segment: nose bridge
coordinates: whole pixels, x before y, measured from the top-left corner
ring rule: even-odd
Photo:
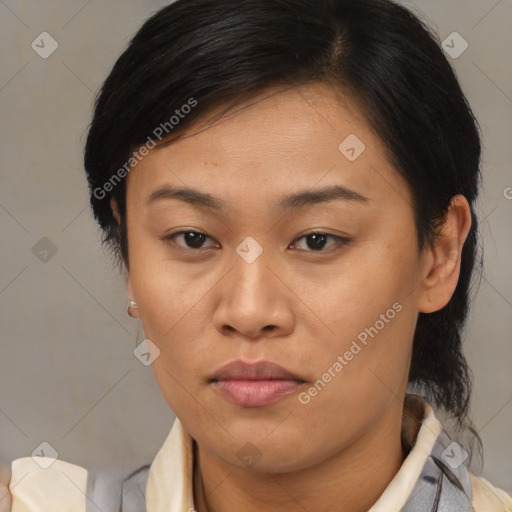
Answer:
[[[262,329],[271,326],[274,330],[277,326],[279,332],[292,328],[290,323],[292,316],[287,306],[281,302],[284,298],[278,281],[271,270],[275,263],[270,257],[270,252],[265,250],[263,246],[252,237],[248,237],[237,246],[233,261],[232,271],[228,273],[221,299],[215,314],[215,322],[219,330],[225,330],[229,325],[229,330],[234,329],[243,335],[256,338],[262,334]]]
[[[238,301],[244,301],[244,295],[247,302],[254,301],[258,301],[262,299],[261,294],[265,295],[265,288],[269,286],[269,271],[267,267],[271,264],[268,257],[270,252],[264,249],[263,245],[254,238],[249,236],[244,239],[236,248],[236,256],[234,259],[234,274],[232,277],[235,281],[235,285],[234,289],[236,292]]]

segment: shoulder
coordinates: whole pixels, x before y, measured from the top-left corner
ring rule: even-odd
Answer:
[[[11,465],[11,477],[4,497],[0,496],[0,512],[4,512],[2,507],[12,499],[11,512],[35,512],[40,510],[88,512],[88,503],[93,503],[102,510],[119,510],[123,512],[141,512],[145,510],[145,492],[150,465],[142,466],[127,476],[115,470],[100,470],[92,471],[59,459],[44,457],[24,457],[13,461]]]
[[[472,502],[475,512],[486,512],[490,511],[501,512],[512,512],[512,498],[508,493],[501,489],[495,487],[483,477],[478,477],[471,473],[470,472],[470,477],[473,493],[473,498]]]

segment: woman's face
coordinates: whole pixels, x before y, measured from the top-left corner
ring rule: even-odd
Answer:
[[[209,127],[197,125],[186,134],[198,133],[151,152],[130,173],[127,180],[127,220],[130,264],[129,289],[137,304],[146,337],[161,351],[151,366],[164,398],[201,449],[234,466],[281,472],[306,468],[350,446],[384,425],[399,425],[402,401],[407,385],[413,337],[425,270],[418,251],[411,194],[405,181],[390,164],[384,146],[349,98],[341,102],[327,86],[317,84],[286,91],[269,91]],[[276,363],[292,374],[250,373],[218,374],[222,367],[235,361]],[[171,197],[170,190],[186,189],[215,198],[210,206],[186,196]],[[285,198],[306,194],[294,201]]]

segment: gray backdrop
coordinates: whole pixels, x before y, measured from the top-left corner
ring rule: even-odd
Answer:
[[[54,447],[61,459],[90,468],[111,467],[124,474],[152,460],[171,427],[174,416],[159,393],[150,368],[141,364],[131,351],[144,338],[137,320],[130,320],[125,313],[127,298],[123,279],[117,276],[107,255],[102,252],[99,235],[88,206],[88,193],[82,163],[82,151],[94,95],[114,62],[143,20],[167,2],[160,0],[0,0],[1,32],[0,102],[2,115],[1,136],[1,194],[0,198],[1,246],[0,302],[2,335],[0,357],[0,459],[8,465],[12,459],[30,455],[44,440]],[[510,60],[512,13],[512,0],[411,0],[406,4],[424,15],[449,46],[450,59],[484,132],[484,189],[478,207],[485,250],[485,273],[467,330],[466,351],[475,376],[472,417],[483,439],[485,459],[483,476],[512,493],[512,386],[511,313],[512,198],[511,145],[512,83]],[[450,35],[458,31],[463,40]]]

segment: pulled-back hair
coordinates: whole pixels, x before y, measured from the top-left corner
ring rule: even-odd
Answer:
[[[355,98],[361,110],[386,146],[392,163],[409,184],[413,195],[419,250],[431,246],[454,195],[463,194],[471,207],[472,226],[463,248],[459,281],[450,302],[438,312],[419,315],[414,337],[410,383],[420,387],[428,400],[448,411],[462,427],[467,420],[471,390],[471,375],[462,350],[461,335],[468,311],[472,275],[477,257],[478,227],[474,207],[479,185],[481,144],[478,124],[435,34],[412,12],[389,0],[178,0],[159,11],[144,23],[116,63],[98,95],[85,149],[85,164],[94,214],[104,233],[103,243],[113,251],[119,263],[129,266],[126,224],[125,175],[133,151],[152,140],[159,142],[177,137],[196,120],[216,107],[247,100],[268,86],[283,85],[293,87],[310,83],[326,83]],[[110,206],[112,197],[117,203],[121,220],[117,224]],[[159,139],[163,128],[166,136]]]

